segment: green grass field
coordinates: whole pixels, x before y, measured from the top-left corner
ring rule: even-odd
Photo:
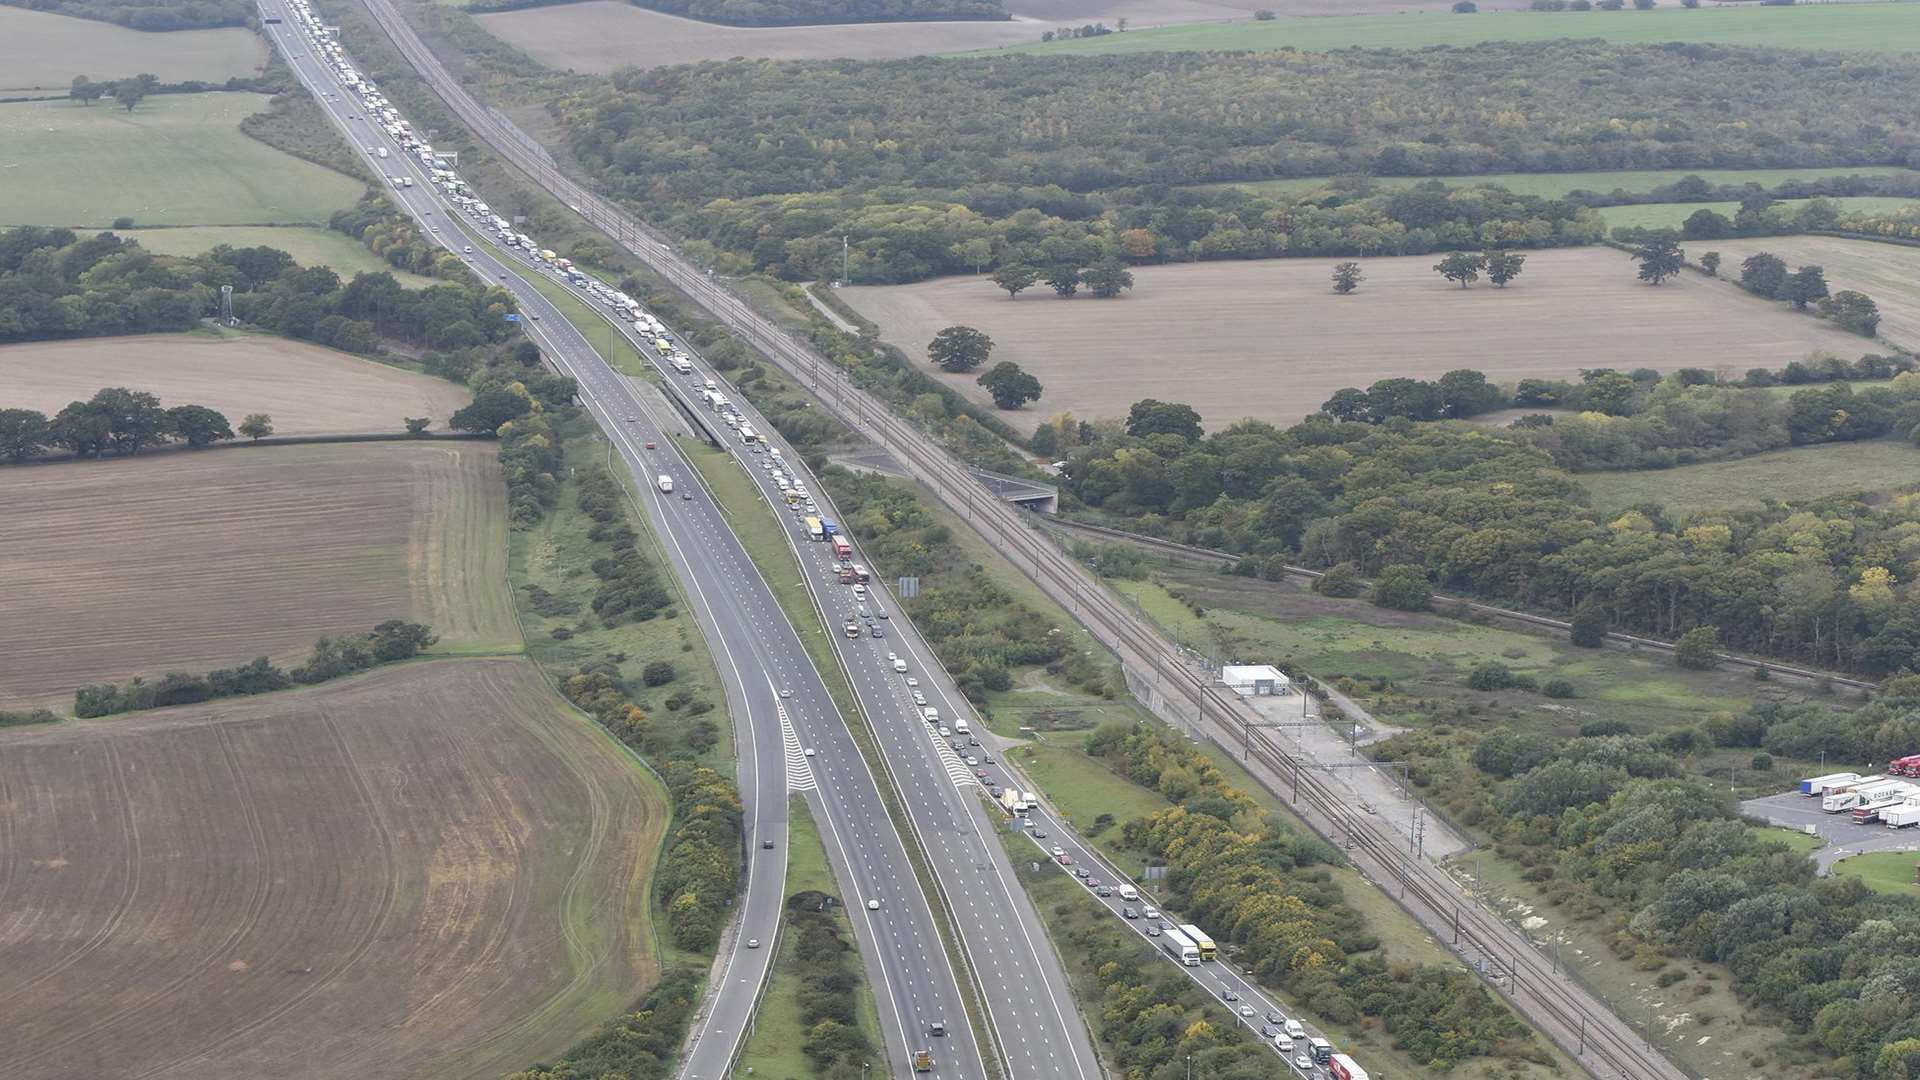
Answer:
[[[123,230],[121,235],[138,240],[148,251],[170,255],[199,255],[222,243],[237,248],[264,246],[286,251],[302,266],[329,266],[345,280],[359,273],[390,272],[404,287],[421,288],[433,283],[433,279],[392,268],[351,236],[321,227],[299,226],[209,226]]]
[[[1685,203],[1648,203],[1602,208],[1598,211],[1609,229],[1622,227],[1679,228],[1688,216],[1705,208],[1731,218],[1740,209],[1737,202],[1689,202]],[[1859,196],[1830,199],[1847,212],[1890,213],[1920,205],[1916,200],[1896,197]],[[1781,205],[1796,207],[1804,205],[1805,200],[1783,200]],[[1690,246],[1709,247],[1712,241],[1690,241]]]
[[[1517,194],[1556,197],[1578,189],[1605,194],[1618,190],[1640,194],[1694,175],[1712,184],[1756,183],[1769,188],[1790,180],[1807,180],[1850,175],[1883,176],[1909,172],[1909,170],[1883,167],[1838,168],[1692,169],[1514,173],[1428,177],[1379,177],[1373,182],[1381,188],[1400,188],[1435,179],[1452,186],[1497,185]],[[1313,192],[1331,183],[1327,177],[1302,177],[1199,186],[1203,188],[1238,187],[1266,193],[1289,194]]]
[[[167,83],[195,80],[217,83],[258,73],[268,57],[264,40],[246,28],[233,28],[147,33],[99,21],[0,5],[0,92],[13,96],[66,91],[77,74],[103,81],[149,72]]]
[[[241,133],[239,121],[267,105],[266,95],[237,93],[151,96],[131,113],[109,102],[85,106],[65,101],[0,104],[0,225],[65,225],[102,228],[123,215],[143,225],[323,224],[334,211],[351,207],[365,189],[362,183],[272,148]]]
[[[1578,476],[1598,509],[1608,513],[1645,501],[1661,502],[1678,512],[1710,512],[1759,507],[1766,498],[1797,502],[1852,491],[1879,491],[1920,483],[1920,449],[1898,438],[1781,450],[1736,460],[1683,466],[1671,469],[1592,473]]]
[[[1054,43],[1038,43],[976,53],[1019,52],[1058,55],[1116,54],[1161,51],[1261,51],[1288,48],[1317,52],[1350,47],[1401,48],[1471,45],[1491,41],[1529,42],[1596,38],[1617,43],[1710,43],[1797,48],[1907,51],[1920,46],[1920,5],[1849,3],[1783,7],[1747,6],[1689,10],[1672,3],[1652,11],[1564,13],[1504,12],[1472,15],[1406,14],[1305,18],[1181,25]]]
[[[1891,851],[1857,855],[1838,862],[1834,868],[1834,874],[1849,874],[1860,878],[1874,891],[1892,895],[1912,896],[1920,895],[1920,885],[1916,885],[1916,866],[1920,864],[1920,852],[1906,851]]]

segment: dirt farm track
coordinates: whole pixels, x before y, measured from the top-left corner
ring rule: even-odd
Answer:
[[[504,496],[491,443],[391,443],[244,447],[100,462],[69,462],[0,471],[0,657],[0,708],[40,703],[71,711],[73,690],[84,683],[232,666],[261,655],[301,657],[322,634],[364,631],[385,618],[404,617],[433,625],[445,651],[517,649],[519,640],[505,583],[506,535]]]
[[[996,343],[990,362],[1013,361],[1039,378],[1045,389],[1040,401],[1004,417],[1025,429],[1065,410],[1082,419],[1125,415],[1132,402],[1148,397],[1191,404],[1212,430],[1248,417],[1286,424],[1314,412],[1335,390],[1397,376],[1432,378],[1455,368],[1477,368],[1497,383],[1528,377],[1576,377],[1581,368],[1776,368],[1818,349],[1851,359],[1874,349],[1873,343],[1694,273],[1657,288],[1640,284],[1625,253],[1598,247],[1529,252],[1523,276],[1505,290],[1482,283],[1463,291],[1431,271],[1439,256],[1360,259],[1366,279],[1357,293],[1340,298],[1329,291],[1330,258],[1229,261],[1136,268],[1136,289],[1112,301],[1081,295],[1063,302],[1042,284],[1011,301],[985,278],[947,278],[907,286],[845,288],[838,294],[938,379],[983,403],[990,403],[975,377],[940,374],[926,360],[926,344],[941,328],[958,323],[984,330]]]
[[[500,1076],[552,1055],[631,1003],[653,976],[645,883],[665,822],[664,797],[601,731],[557,702],[531,665],[516,658],[411,662],[322,687],[116,718],[0,730],[0,1075],[12,1080],[316,1080]]]

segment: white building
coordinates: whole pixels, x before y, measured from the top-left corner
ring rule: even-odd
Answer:
[[[1221,680],[1229,689],[1244,696],[1267,696],[1284,695],[1291,692],[1289,678],[1277,669],[1267,665],[1252,666],[1224,666],[1221,671]]]

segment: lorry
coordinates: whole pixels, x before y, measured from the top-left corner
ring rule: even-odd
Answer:
[[[663,493],[672,493],[674,489],[674,482],[672,476],[665,474],[661,474],[657,476],[656,483],[659,490]]]
[[[823,527],[832,540],[834,557],[840,560],[850,560],[853,552],[850,544],[843,536],[835,535],[836,531],[829,522],[823,521]]]
[[[1021,797],[1021,792],[1011,788],[1002,790],[999,800],[1004,809],[1013,814],[1022,814],[1027,811],[1028,805]]]
[[[1877,783],[1860,785],[1848,791],[1829,796],[1823,799],[1822,810],[1831,813],[1837,813],[1846,810],[1855,810],[1875,804],[1899,801],[1918,790],[1913,784],[1899,780],[1886,779]],[[1827,809],[1828,802],[1836,799],[1852,799],[1851,804],[1832,810]],[[1856,815],[1855,820],[1867,820]]]
[[[1183,965],[1191,967],[1199,966],[1201,962],[1199,948],[1180,930],[1166,928],[1156,940],[1163,951]]]
[[[1800,782],[1800,793],[1807,797],[1820,797],[1826,795],[1832,787],[1852,782],[1861,779],[1859,773],[1845,772],[1805,779]]]
[[[1911,755],[1891,760],[1887,771],[1889,775],[1907,777],[1920,777],[1920,755]]]
[[[851,567],[855,582],[859,584],[870,584],[870,573],[862,564],[855,564]]]
[[[1183,924],[1178,928],[1185,937],[1195,945],[1202,961],[1209,961],[1216,959],[1217,955],[1217,947],[1212,939],[1195,925],[1191,924]]]
[[[673,358],[673,364],[677,372],[683,374],[690,374],[692,371],[692,365],[690,359],[683,355],[678,355]]]
[[[1882,810],[1879,815],[1880,822],[1888,828],[1897,830],[1920,824],[1920,801],[1909,799],[1900,805]]]
[[[1369,1080],[1369,1074],[1347,1054],[1332,1054],[1327,1064],[1329,1073],[1338,1080]]]
[[[1832,786],[1822,798],[1821,809],[1824,813],[1837,813],[1851,809],[1861,802],[1861,792],[1873,790],[1886,781],[1886,777],[1877,774],[1853,781]]]
[[[933,1057],[930,1049],[915,1050],[913,1058],[913,1068],[915,1072],[931,1072],[934,1065]]]
[[[1851,815],[1852,820],[1855,824],[1866,825],[1880,822],[1884,813],[1896,807],[1904,805],[1912,793],[1912,789],[1908,788],[1892,796],[1880,798],[1869,802],[1865,801],[1853,808]]]
[[[1308,1042],[1308,1047],[1313,1063],[1324,1065],[1329,1063],[1333,1055],[1333,1049],[1330,1043],[1322,1038],[1310,1038]]]

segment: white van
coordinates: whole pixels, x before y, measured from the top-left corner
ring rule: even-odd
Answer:
[[[895,658],[893,662],[893,670],[897,673],[905,674],[908,670],[906,662],[902,659]]]
[[[929,724],[938,724],[940,719],[937,708],[927,707],[922,710],[924,718]]]
[[[961,735],[970,735],[970,729],[968,723],[965,719],[957,719],[954,725],[956,732]]]
[[[1306,1033],[1302,1024],[1296,1019],[1288,1019],[1284,1025],[1285,1033],[1290,1037],[1294,1039],[1301,1039],[1306,1038]]]
[[[1119,890],[1120,897],[1125,901],[1135,901],[1139,900],[1139,895],[1136,889],[1131,885],[1122,885]]]

